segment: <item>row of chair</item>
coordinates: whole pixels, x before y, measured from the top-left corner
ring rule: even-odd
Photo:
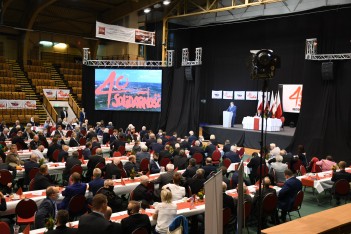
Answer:
[[[21,100],[26,99],[26,93],[24,92],[8,92],[2,91],[4,92],[0,92],[0,99],[4,99],[17,100]]]
[[[74,87],[76,87],[81,88],[82,86],[82,82],[80,81],[68,81],[68,85],[73,88]]]
[[[32,84],[35,86],[55,86],[56,84],[54,80],[42,79],[32,79]]]
[[[76,75],[81,75],[82,73],[82,69],[76,69],[64,68],[60,68],[60,72],[61,74]]]
[[[27,75],[28,73],[28,78],[31,79],[51,79],[51,74],[46,72],[28,72]]]
[[[41,60],[28,60],[28,65],[39,66],[43,66],[44,64],[45,63]]]
[[[35,90],[37,94],[43,95],[43,89],[59,89],[57,86],[53,85],[49,85],[41,86],[43,85],[39,85],[35,87]]]
[[[82,81],[82,75],[71,75],[65,74],[63,75],[65,80],[68,81]]]
[[[12,69],[10,65],[10,64],[0,62],[0,69],[3,70],[11,70]]]
[[[82,94],[82,87],[72,87],[72,90],[74,94]]]
[[[22,90],[21,85],[7,84],[0,84],[0,89],[1,91],[5,91],[9,92],[7,91],[14,92],[20,92]]]
[[[64,63],[60,63],[59,66],[62,68],[77,69],[82,69],[82,64],[77,63],[73,63],[65,62]]]
[[[17,79],[13,77],[0,77],[0,84],[11,84],[16,85],[17,83]]]
[[[50,73],[50,69],[46,67],[42,66],[29,65],[25,65],[24,68],[25,71],[27,72],[31,72],[46,73]]]
[[[14,77],[13,71],[11,70],[0,70],[0,77]]]
[[[0,115],[34,115],[35,113],[35,109],[0,109]]]
[[[39,116],[32,114],[30,115],[0,115],[0,121],[5,121],[8,125],[9,123],[13,123],[17,120],[18,120],[23,123],[25,123],[29,122],[31,117],[34,117],[35,121],[38,122],[39,122]]]

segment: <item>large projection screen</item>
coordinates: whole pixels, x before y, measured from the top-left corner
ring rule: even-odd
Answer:
[[[101,69],[97,68],[95,71],[95,110],[133,111],[140,111],[161,112],[162,81],[162,70],[130,69]]]

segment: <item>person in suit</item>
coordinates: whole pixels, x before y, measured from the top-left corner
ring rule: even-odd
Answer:
[[[104,215],[105,219],[109,221],[112,226],[112,230],[111,233],[122,233],[122,227],[120,223],[114,222],[110,220],[111,218],[112,213],[113,211],[111,207],[109,206],[108,205],[106,211]]]
[[[106,196],[108,201],[108,206],[111,207],[113,212],[117,212],[125,209],[124,205],[123,207],[122,199],[118,196],[116,194],[114,191],[114,184],[113,180],[109,179],[105,179],[103,187],[98,192]]]
[[[9,129],[8,128],[4,128],[2,132],[0,134],[0,141],[5,141],[10,139],[9,133]]]
[[[98,194],[93,197],[92,202],[92,212],[88,214],[81,216],[79,223],[78,230],[77,234],[107,234],[112,233],[113,229],[113,225],[107,220],[105,219],[104,214],[106,213],[107,207],[108,202],[106,196],[102,194]],[[119,233],[114,233],[117,234]]]
[[[159,164],[159,156],[156,154],[154,154],[152,159],[150,161],[150,173],[152,174],[159,173],[161,168]]]
[[[43,228],[47,219],[51,218],[55,219],[56,218],[57,206],[56,202],[59,196],[59,190],[57,187],[49,186],[46,190],[46,197],[39,206],[37,211],[35,215],[35,227],[36,229]]]
[[[106,127],[103,132],[102,136],[103,138],[102,137],[102,142],[103,144],[107,144],[107,142],[110,142],[110,136],[109,129]]]
[[[121,220],[122,229],[124,234],[132,234],[134,230],[141,227],[145,227],[148,233],[150,234],[151,232],[151,225],[149,217],[145,214],[140,214],[140,203],[136,201],[132,200],[133,201],[129,201],[128,205],[127,212],[129,216]]]
[[[205,157],[205,152],[201,146],[200,145],[200,141],[196,140],[195,143],[196,144],[192,147],[191,148],[189,153],[192,157],[195,153],[200,153],[204,156],[202,157]]]
[[[273,171],[274,169],[275,173],[276,182],[285,182],[285,175],[284,173],[287,168],[288,170],[288,165],[283,163],[282,164],[283,158],[283,157],[279,155],[275,157],[275,161],[277,161],[270,164],[271,165],[270,169],[270,173],[274,179]]]
[[[69,203],[72,197],[73,197],[76,195],[85,195],[87,187],[87,184],[83,183],[80,182],[81,178],[81,176],[79,173],[75,172],[71,175],[72,185],[68,185],[62,192],[62,196],[64,196],[64,198],[60,204],[60,208],[58,209],[67,209]]]
[[[55,136],[60,136],[61,138],[65,137],[65,133],[64,135],[62,128],[62,125],[57,125],[57,128],[54,133]]]
[[[89,182],[93,174],[93,171],[97,164],[102,163],[106,165],[105,160],[102,155],[102,151],[101,148],[98,148],[96,151],[96,155],[92,155],[89,160],[87,166],[87,170],[86,177]]]
[[[142,128],[140,132],[139,131],[140,139],[141,140],[143,140],[145,135],[147,134],[147,131],[146,126],[142,126]]]
[[[172,164],[167,164],[166,167],[166,173],[161,174],[158,178],[152,181],[155,185],[157,184],[159,185],[159,189],[155,190],[155,196],[159,198],[160,198],[160,193],[163,186],[167,184],[172,182],[173,181],[174,169],[174,165]]]
[[[156,138],[155,134],[150,131],[149,136],[148,140],[147,138],[146,141],[146,145],[149,149],[150,147],[153,143],[156,143]],[[144,136],[145,138],[145,135]]]
[[[64,118],[68,118],[68,112],[67,112],[65,107],[63,107],[60,113],[60,116],[63,121]]]
[[[163,150],[160,151],[159,156],[159,161],[162,162],[160,161],[164,158],[169,158],[171,161],[172,157],[172,154],[170,152],[170,145],[165,145]]]
[[[212,163],[212,158],[208,157],[207,157],[205,162],[205,166],[202,167],[202,168],[205,172],[205,173],[204,177],[207,178],[210,174],[212,172],[216,172],[217,168]]]
[[[287,211],[289,211],[293,205],[297,194],[302,188],[302,184],[300,180],[293,176],[293,172],[289,169],[286,169],[284,173],[285,173],[285,176],[286,180],[281,190],[279,191],[278,196],[278,208],[281,209],[281,219],[284,223],[286,221],[286,217]]]
[[[232,112],[233,116],[232,114],[231,127],[234,127],[236,116],[237,107],[234,105],[234,102],[230,102],[230,105],[227,110],[228,112]]]
[[[39,142],[39,137],[38,135],[34,135],[33,139],[30,143],[29,146],[31,150],[34,150],[38,148],[41,144],[40,140]]]
[[[88,186],[90,193],[91,191],[94,196],[98,190],[104,186],[104,179],[101,178],[101,174],[102,174],[101,170],[99,168],[95,168],[93,171],[93,179],[89,182]]]
[[[142,145],[141,148],[141,152],[138,152],[136,155],[136,161],[137,165],[140,165],[140,163],[142,160],[142,159],[146,158],[150,160],[150,153],[148,151],[148,147],[146,145]]]
[[[17,145],[16,144],[12,144],[10,147],[10,151],[7,155],[5,161],[5,163],[12,167],[20,166],[24,164],[25,163],[21,160],[20,160],[17,149]]]
[[[82,108],[79,115],[79,120],[80,126],[83,122],[84,124],[84,120],[86,119],[86,116],[84,108]]]
[[[99,142],[97,137],[93,137],[91,141],[92,143],[92,148],[97,148],[95,147],[100,148],[101,148],[101,146],[100,142]]]
[[[249,174],[250,178],[251,184],[255,184],[255,182],[257,175],[257,170],[260,165],[260,163],[261,157],[257,154],[259,153],[256,152],[252,153],[252,157],[250,161],[247,165],[247,167],[251,169],[250,176]]]
[[[48,166],[45,164],[44,164],[39,167],[39,173],[36,174],[34,178],[34,190],[39,190],[46,189],[50,186],[53,186],[54,184],[54,182],[52,181],[48,172]]]
[[[222,178],[223,182],[225,182],[227,186],[228,189],[230,186],[230,181],[227,176],[227,168],[225,166],[221,166],[220,169],[222,172]],[[205,178],[208,179],[210,178]]]
[[[190,158],[192,159],[189,159],[189,164],[188,166],[182,175],[183,177],[189,179],[187,178],[191,178],[196,174],[196,170],[198,169],[196,166],[196,160],[194,158]]]
[[[44,233],[49,234],[75,234],[79,231],[78,230],[77,228],[66,227],[68,226],[66,225],[69,221],[69,215],[68,211],[64,210],[60,210],[57,212],[56,221],[56,226],[55,230],[50,230]]]
[[[240,158],[238,153],[237,152],[237,147],[234,145],[233,144],[230,148],[230,151],[225,153],[223,157],[223,159],[228,158],[230,159],[232,163],[237,163],[241,162],[241,158]]]
[[[237,213],[236,210],[236,206],[235,206],[233,197],[230,196],[226,194],[227,186],[228,185],[224,182],[222,182],[223,198],[223,209],[228,208],[232,209],[231,210],[231,216],[229,220],[232,221],[236,218],[235,214]]]
[[[192,131],[189,131],[189,134],[188,141],[191,146],[193,143],[194,142],[199,139],[194,135],[194,131],[190,130]]]
[[[190,150],[191,149],[191,145],[188,139],[188,136],[184,136],[184,140],[182,142],[180,138],[179,137],[180,142],[177,140],[178,143],[180,143],[180,148],[187,150]]]
[[[115,176],[115,179],[120,179],[121,177],[121,171],[118,166],[120,163],[121,162],[120,159],[114,157],[112,162],[107,164],[105,168],[105,174],[104,178],[107,179],[112,179],[112,176]]]
[[[30,181],[29,180],[29,175],[30,171],[34,168],[39,168],[38,160],[38,156],[37,155],[32,153],[29,160],[24,163],[25,174],[24,179],[24,184],[27,185],[28,185]]]
[[[85,160],[89,160],[91,156],[91,152],[92,146],[91,142],[88,142],[87,141],[86,146],[82,153],[84,157]]]
[[[130,155],[128,158],[128,162],[125,163],[124,168],[126,172],[128,177],[130,176],[132,170],[134,169],[135,174],[137,171],[138,173],[138,168],[136,162],[136,157],[134,155]]]
[[[334,172],[332,177],[331,180],[331,181],[336,182],[342,179],[344,179],[348,181],[349,182],[351,182],[351,174],[345,171],[346,166],[346,162],[344,161],[340,161],[338,165],[340,170],[341,171],[335,172]],[[339,205],[340,205],[340,197],[336,196],[336,204]]]
[[[16,132],[18,133],[12,138],[12,144],[19,144],[22,149],[28,149],[28,147],[24,140],[23,136],[23,132],[20,130]]]
[[[205,149],[205,153],[206,153],[208,157],[211,157],[213,153],[217,148],[218,145],[216,140],[215,139],[215,135],[212,134],[210,137],[210,144],[207,145]]]
[[[110,137],[110,146],[114,141],[119,139],[118,134],[118,129],[114,129],[112,135]]]
[[[63,145],[62,149],[59,154],[58,157],[58,162],[66,161],[64,162],[66,162],[69,155],[68,153],[69,147],[70,146],[64,145]]]
[[[198,169],[197,168],[195,176],[187,180],[187,182],[190,187],[193,194],[197,194],[200,190],[204,188],[204,183],[206,180],[204,176],[205,172],[202,168]]]
[[[148,187],[149,182],[149,178],[145,175],[144,175],[140,177],[140,183],[133,191],[133,197],[132,199],[137,201],[141,201],[143,205],[143,207],[148,207],[150,203],[151,205],[153,202],[153,192]]]
[[[70,171],[71,170],[73,166],[77,165],[81,165],[82,163],[80,159],[79,161],[79,155],[78,151],[74,151],[73,153],[72,151],[72,156],[68,157],[65,166],[65,170],[64,168],[62,176],[65,181],[69,181]]]
[[[159,154],[160,152],[164,147],[162,143],[162,139],[160,138],[155,142],[151,143],[150,148],[150,149],[154,151],[154,153],[155,153]]]
[[[230,140],[226,139],[228,140],[225,140],[225,142],[223,146],[223,152],[225,153],[229,152],[232,145],[230,144]]]
[[[286,150],[285,151],[284,149],[280,151],[280,155],[283,157],[283,161],[281,162],[288,164],[286,165],[290,165],[292,160],[293,160],[293,155],[291,153],[287,153]]]
[[[48,148],[47,155],[47,156],[50,162],[51,161],[52,162],[53,160],[52,155],[53,157],[53,152],[57,149],[61,150],[62,148],[63,147],[59,144],[58,143],[58,139],[57,137],[53,137],[52,142]]]
[[[187,165],[188,159],[186,155],[184,150],[182,148],[180,151],[179,149],[179,154],[178,154],[173,157],[173,161],[175,168],[179,168],[177,169],[182,170],[186,169]]]
[[[69,147],[78,147],[80,145],[78,139],[77,140],[77,136],[76,132],[72,132],[72,133],[69,143]]]
[[[93,128],[90,128],[86,136],[87,141],[90,141],[93,137],[97,137],[97,135]]]

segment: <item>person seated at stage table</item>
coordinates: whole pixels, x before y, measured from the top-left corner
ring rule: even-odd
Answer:
[[[69,143],[69,147],[78,147],[80,145],[79,142],[78,137],[77,139],[77,134],[74,132],[72,132],[71,137]]]
[[[192,156],[196,153],[200,153],[204,156],[202,157],[205,157],[205,152],[201,146],[200,145],[200,141],[198,140],[196,140],[194,146],[191,147],[189,154]]]
[[[188,160],[186,153],[185,155],[185,150],[181,149],[180,149],[178,154],[173,157],[173,161],[175,168],[178,168],[178,170],[182,170],[186,169],[188,162],[187,164]]]
[[[159,137],[156,141],[156,142],[151,143],[150,147],[149,148],[155,153],[159,154],[160,152],[164,147],[162,143],[162,139],[160,138]]]
[[[149,205],[153,203],[153,192],[152,190],[148,188],[149,180],[149,179],[146,175],[142,175],[140,178],[140,183],[133,191],[133,199],[137,201],[141,201],[144,208],[149,206]]]
[[[196,175],[191,178],[187,179],[187,183],[190,187],[193,194],[197,194],[200,190],[204,188],[204,183],[206,180],[204,176],[205,172],[202,168],[196,170]]]
[[[48,166],[45,164],[44,164],[39,167],[39,172],[35,175],[34,180],[34,184],[33,189],[36,190],[41,190],[46,189],[50,186],[52,186],[54,185],[54,181],[52,181],[48,172]]]
[[[164,234],[168,233],[168,227],[177,215],[177,205],[173,203],[172,202],[172,193],[170,190],[166,189],[162,189],[161,194],[161,203],[158,203],[155,207],[155,212],[152,217],[156,222],[155,233]]]
[[[272,174],[272,178],[274,178],[273,169],[275,172],[275,176],[276,182],[285,182],[285,175],[284,173],[287,168],[288,170],[288,165],[284,163],[282,163],[283,159],[283,157],[279,155],[275,157],[275,161],[277,162],[272,162],[270,165],[270,170],[269,172],[271,176]]]
[[[93,196],[95,195],[98,190],[104,186],[104,179],[102,178],[101,177],[102,172],[101,171],[99,168],[95,168],[93,171],[93,178],[88,184],[89,191],[92,192]]]
[[[84,160],[89,160],[91,156],[91,150],[92,146],[91,142],[87,142],[83,151],[82,154],[84,156]]]
[[[296,178],[293,173],[290,169],[286,169],[285,172],[285,176],[286,180],[282,188],[278,193],[278,207],[281,211],[281,215],[280,219],[284,222],[286,221],[286,216],[287,212],[291,209],[294,203],[297,193],[302,189],[302,185],[301,181]]]
[[[123,206],[123,203],[121,198],[115,194],[114,189],[114,184],[113,180],[109,179],[105,179],[103,187],[98,192],[106,196],[108,201],[108,206],[110,206],[111,207],[113,212],[117,212],[121,211],[125,209],[125,206]]]
[[[69,155],[68,153],[69,147],[68,145],[64,145],[63,144],[62,149],[58,155],[58,162],[62,162],[62,161],[66,162]]]
[[[78,232],[78,228],[75,228],[67,227],[67,223],[69,222],[69,215],[68,211],[64,210],[59,210],[57,213],[56,222],[56,226],[55,230],[51,230],[44,232],[47,234],[75,234]]]
[[[10,152],[7,154],[5,163],[14,168],[15,168],[24,164],[25,163],[21,160],[20,159],[17,150],[17,146],[16,144],[12,144],[10,147]]]
[[[151,224],[148,215],[140,213],[140,202],[133,200],[132,200],[128,202],[127,212],[129,216],[121,220],[122,229],[122,233],[125,234],[132,234],[136,229],[145,227],[147,231],[147,233],[151,234]]]
[[[105,172],[104,178],[107,179],[112,179],[113,175],[115,179],[120,179],[121,177],[121,171],[119,167],[117,166],[120,164],[121,160],[117,158],[113,158],[112,162],[107,164],[106,163]]]
[[[344,179],[348,181],[350,184],[351,180],[351,174],[345,171],[346,166],[346,162],[344,161],[340,161],[338,165],[340,170],[333,173],[333,175],[331,179],[331,181],[336,182],[342,179]],[[336,204],[339,205],[340,205],[340,197],[338,196],[336,196]],[[332,193],[334,192],[333,190]]]
[[[65,164],[65,169],[63,171],[63,175],[62,173],[63,180],[68,181],[69,179],[70,174],[70,170],[71,170],[73,166],[77,165],[81,165],[82,163],[80,159],[79,161],[79,155],[78,151],[74,151],[73,153],[72,151],[72,156],[69,156]]]
[[[44,228],[46,221],[50,218],[56,219],[57,206],[56,202],[59,196],[59,190],[57,187],[49,186],[46,190],[46,198],[41,202],[35,215],[35,229]]]
[[[174,183],[169,183],[163,186],[162,189],[168,189],[171,191],[172,195],[172,201],[180,200],[180,199],[184,198],[186,194],[185,187],[181,186],[182,177],[180,173],[179,172],[175,172],[173,176],[173,180],[171,181]]]
[[[223,159],[227,158],[231,160],[231,163],[237,163],[241,162],[241,159],[238,153],[237,152],[237,147],[234,145],[233,144],[230,148],[230,151],[226,153],[223,155]]]
[[[20,129],[18,132],[17,130],[17,134],[13,137],[12,138],[12,144],[18,144],[21,148],[22,149],[28,149],[28,147],[24,140],[23,133]]]
[[[189,160],[189,164],[188,166],[182,175],[183,177],[187,179],[191,178],[196,174],[196,170],[198,169],[196,166],[196,160],[194,158],[190,158]]]
[[[105,159],[102,155],[102,149],[100,148],[99,147],[96,151],[96,155],[92,155],[89,160],[87,164],[87,170],[86,177],[89,182],[91,178],[92,177],[94,168],[95,168],[98,163],[102,163],[106,165],[105,160]]]
[[[72,197],[76,195],[85,195],[87,187],[87,184],[85,183],[81,183],[81,176],[79,173],[75,172],[71,175],[71,179],[72,183],[73,184],[66,186],[65,190],[62,191],[62,196],[64,196],[64,198],[60,204],[59,205],[59,209],[67,209],[69,203]]]
[[[326,159],[323,159],[317,162],[316,161],[316,165],[321,166],[322,170],[323,171],[327,171],[332,170],[332,167],[337,165],[335,161],[334,163],[332,156],[328,155],[327,157],[326,155]]]

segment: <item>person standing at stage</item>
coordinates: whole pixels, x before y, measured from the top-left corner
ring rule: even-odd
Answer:
[[[233,114],[232,116],[231,127],[234,127],[236,116],[237,107],[234,105],[234,102],[230,102],[230,105],[227,110],[228,112],[232,112]]]

